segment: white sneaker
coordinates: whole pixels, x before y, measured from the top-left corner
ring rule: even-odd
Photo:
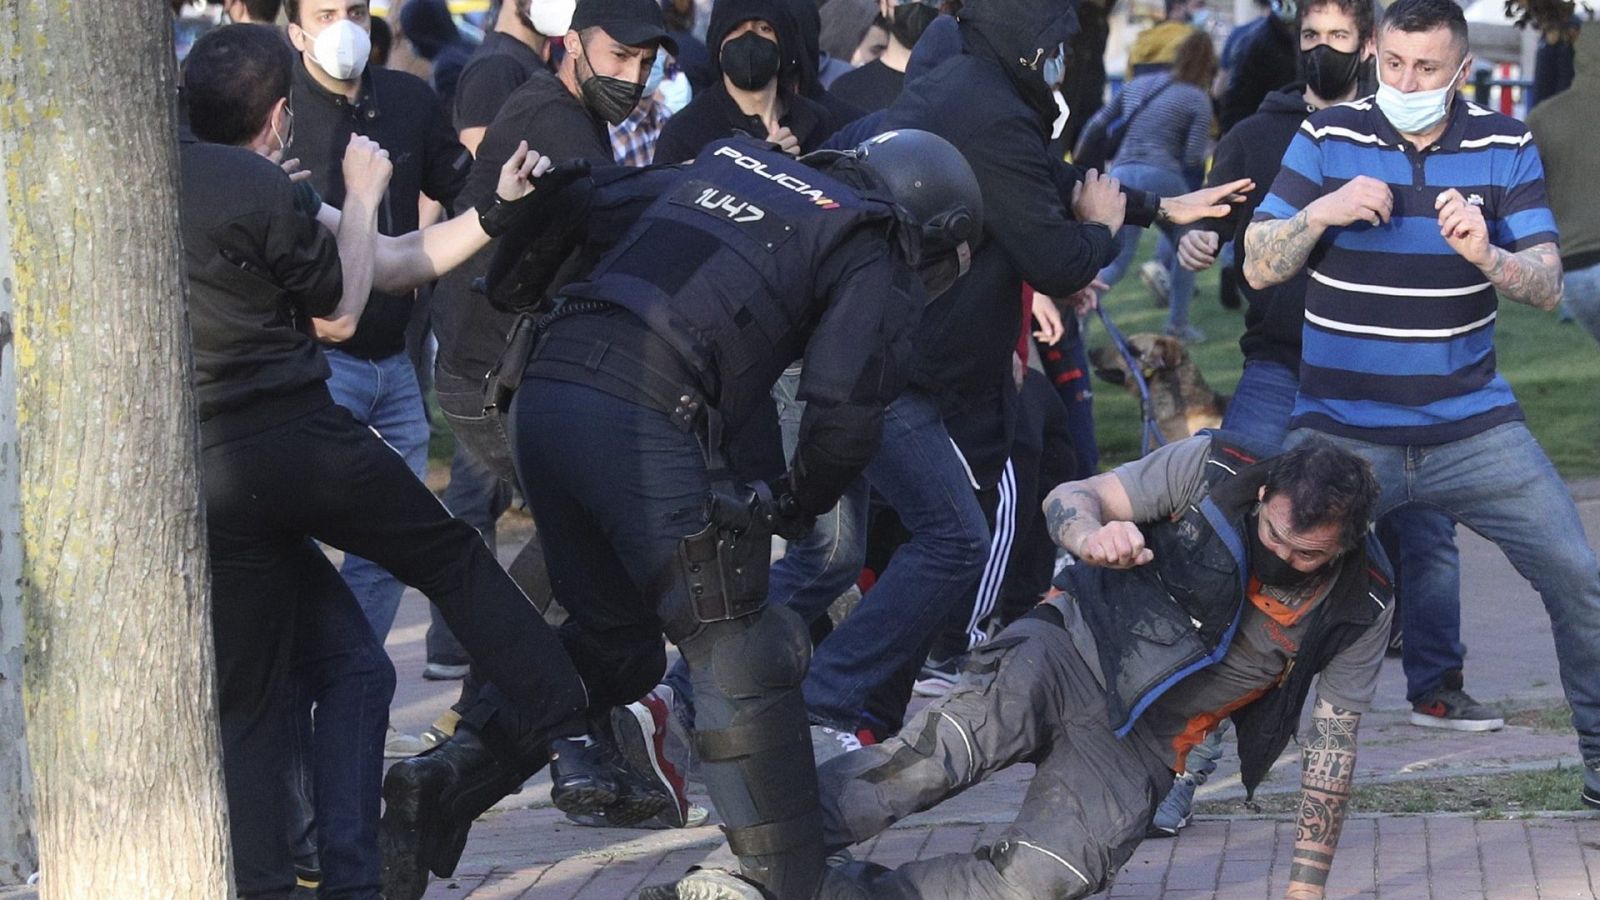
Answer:
[[[1154,297],[1157,306],[1165,308],[1170,304],[1170,295],[1171,289],[1170,274],[1167,269],[1154,259],[1141,264],[1139,271],[1140,279]]]
[[[384,749],[384,759],[403,759],[413,757],[428,749],[427,745],[417,736],[398,732],[396,728],[389,726]]]

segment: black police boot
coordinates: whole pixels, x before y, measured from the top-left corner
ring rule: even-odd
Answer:
[[[500,763],[471,728],[462,725],[451,739],[422,755],[396,763],[385,776],[383,790],[385,809],[380,828],[384,896],[389,900],[419,900],[426,889],[428,870],[443,878],[454,873],[473,821],[501,798],[517,790],[524,779]]]
[[[634,770],[603,734],[586,742],[578,738],[555,739],[550,745],[552,803],[566,814],[602,815],[612,827],[628,827],[656,816],[674,802],[674,798],[660,786],[660,782]]]

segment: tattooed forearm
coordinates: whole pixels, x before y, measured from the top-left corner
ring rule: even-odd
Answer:
[[[1076,482],[1059,485],[1047,497],[1044,504],[1047,526],[1052,539],[1060,546],[1070,551],[1075,551],[1082,539],[1102,526],[1102,508],[1097,494]]]
[[[1356,753],[1356,740],[1359,713],[1339,708],[1319,700],[1313,714],[1311,734],[1303,751],[1302,790],[1293,863],[1290,875],[1291,882],[1321,887],[1326,883],[1349,804]]]
[[[1562,294],[1562,268],[1556,244],[1543,243],[1514,254],[1500,248],[1494,248],[1490,263],[1482,269],[1486,277],[1502,295],[1514,301],[1545,310],[1553,309],[1560,301]]]
[[[1323,229],[1310,225],[1307,210],[1302,210],[1290,219],[1255,222],[1248,227],[1245,236],[1245,257],[1244,274],[1252,287],[1259,290],[1286,282],[1303,268],[1312,250],[1323,233]]]

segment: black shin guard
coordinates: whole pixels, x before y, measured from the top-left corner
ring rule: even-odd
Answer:
[[[799,687],[809,661],[810,639],[799,619],[786,608],[768,608],[746,617],[707,624],[680,647],[689,663],[696,689],[697,727],[695,738],[705,783],[723,820],[730,847],[740,858],[742,873],[779,900],[811,900],[823,875],[824,854],[817,782],[804,701]]]

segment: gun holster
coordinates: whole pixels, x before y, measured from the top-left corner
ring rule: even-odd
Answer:
[[[681,540],[677,551],[678,577],[698,621],[703,624],[740,618],[760,610],[766,601],[771,551],[771,526],[762,501],[754,491],[743,491],[736,495],[714,487],[707,501],[708,523],[704,529]]]
[[[509,415],[512,397],[521,383],[538,338],[537,317],[531,314],[523,314],[518,316],[509,335],[506,347],[496,365],[487,375],[483,402],[485,414]]]

